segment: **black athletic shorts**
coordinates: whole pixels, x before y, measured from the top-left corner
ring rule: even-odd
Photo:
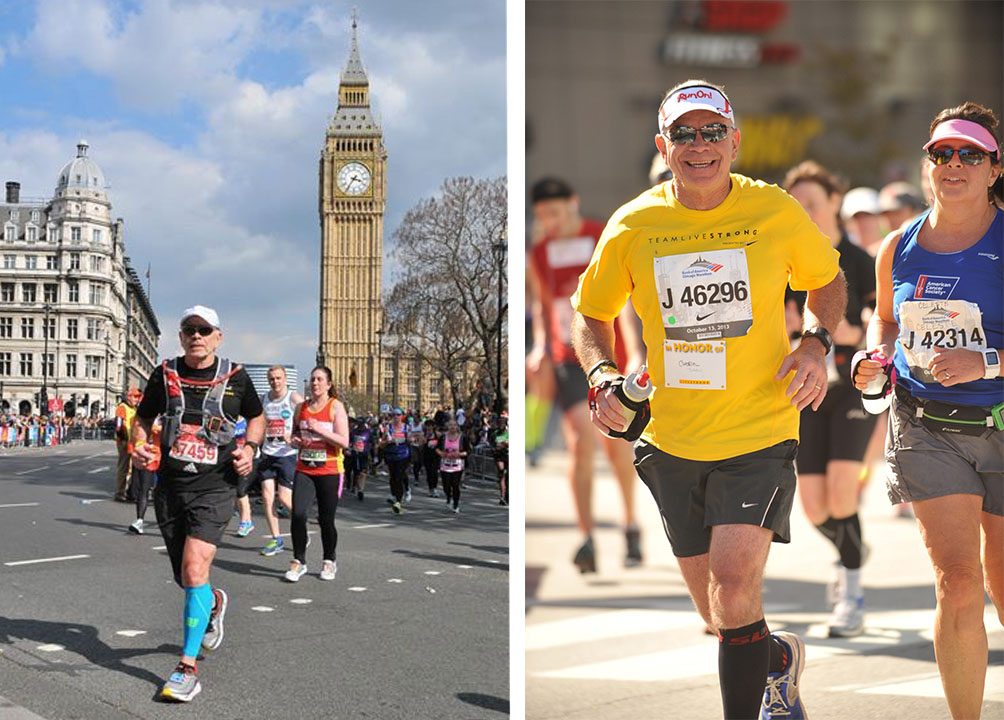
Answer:
[[[156,515],[174,571],[176,582],[181,585],[181,566],[185,542],[188,537],[194,537],[214,545],[219,545],[234,508],[236,488],[224,483],[209,488],[189,489],[174,483],[156,485],[154,493],[154,506]]]
[[[280,486],[292,489],[296,465],[296,455],[278,456],[272,456],[263,454],[258,465],[259,479],[275,479]]]
[[[789,519],[796,487],[794,460],[799,447],[795,440],[788,440],[767,448],[735,457],[716,461],[695,461],[672,456],[643,441],[635,445],[635,466],[640,477],[652,493],[661,514],[665,530],[676,557],[691,557],[709,552],[712,527],[716,525],[746,524],[764,527],[774,531],[774,542],[790,543]]]
[[[556,399],[562,412],[566,412],[578,404],[588,401],[588,383],[584,372],[579,364],[572,362],[555,364],[554,370],[556,382]]]
[[[801,411],[797,471],[802,474],[825,474],[827,465],[830,460],[862,461],[878,417],[863,410],[860,392],[850,385],[842,382],[830,386],[824,399],[818,410],[814,412],[808,407]]]

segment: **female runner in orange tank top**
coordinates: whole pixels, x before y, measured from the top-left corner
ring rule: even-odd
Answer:
[[[312,370],[309,383],[309,397],[295,409],[291,446],[298,448],[297,464],[294,480],[291,526],[294,558],[285,577],[286,581],[297,582],[307,571],[305,555],[307,544],[307,513],[316,495],[317,500],[323,553],[322,568],[319,575],[322,580],[334,580],[337,569],[336,558],[337,532],[334,519],[344,480],[343,451],[349,444],[348,421],[345,407],[338,399],[332,384],[332,374],[330,368],[318,366]]]

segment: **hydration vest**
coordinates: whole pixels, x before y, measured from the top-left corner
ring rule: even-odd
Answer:
[[[162,439],[165,447],[172,447],[178,436],[183,417],[186,411],[183,385],[209,388],[204,397],[201,410],[201,426],[195,435],[211,444],[223,447],[233,441],[236,435],[236,422],[225,416],[222,406],[223,397],[230,379],[241,369],[241,365],[235,365],[227,358],[218,358],[216,375],[213,379],[204,381],[180,377],[177,370],[177,359],[173,358],[162,363],[167,399],[166,410],[163,417]],[[189,416],[193,416],[196,411],[189,411]]]

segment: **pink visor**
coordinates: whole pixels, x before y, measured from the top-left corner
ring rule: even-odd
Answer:
[[[955,139],[969,142],[987,152],[997,152],[998,145],[992,133],[978,123],[962,119],[952,119],[941,123],[937,126],[928,143],[923,146],[925,151],[938,142],[949,139]]]

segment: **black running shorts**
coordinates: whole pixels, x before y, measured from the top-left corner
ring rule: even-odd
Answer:
[[[635,466],[639,475],[654,497],[675,556],[690,557],[709,552],[712,527],[716,525],[748,524],[764,527],[774,531],[774,542],[790,543],[789,517],[792,507],[796,483],[794,462],[798,447],[796,440],[789,440],[765,449],[718,461],[693,461],[672,456],[643,441],[635,445]]]
[[[878,417],[865,411],[861,403],[861,394],[854,387],[844,383],[837,383],[829,387],[827,394],[818,410],[814,412],[808,407],[801,411],[797,468],[799,474],[825,474],[827,465],[830,460],[862,461]]]
[[[181,586],[181,569],[184,546],[188,537],[194,537],[214,545],[219,545],[234,508],[236,490],[233,486],[222,483],[211,488],[189,489],[169,483],[157,485],[154,494],[154,506],[157,518],[173,568],[176,581]]]
[[[275,479],[279,485],[292,490],[294,482],[296,463],[296,454],[281,456],[272,456],[263,454],[258,465],[259,479]]]
[[[562,412],[566,412],[578,404],[586,402],[588,398],[588,383],[584,372],[578,363],[571,362],[555,364],[554,370],[556,382],[556,399]]]

